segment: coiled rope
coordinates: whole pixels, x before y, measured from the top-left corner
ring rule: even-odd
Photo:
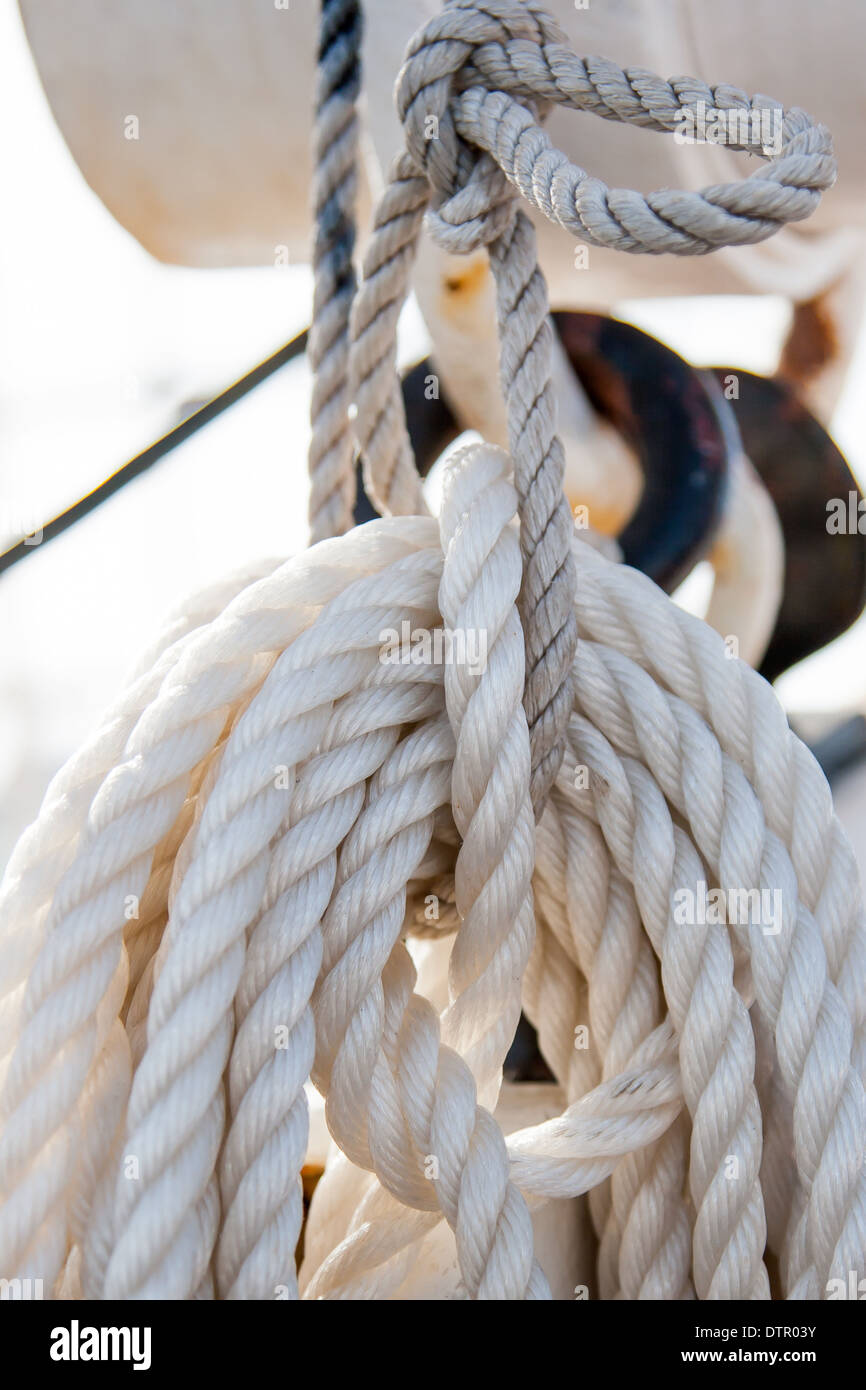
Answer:
[[[324,5],[319,124],[316,389],[311,457],[314,533],[344,530],[354,482],[346,409],[351,394],[370,492],[391,515],[188,601],[92,740],[58,774],[11,858],[0,895],[0,1274],[41,1279],[56,1296],[94,1298],[295,1298],[309,1075],[325,1096],[328,1125],[353,1174],[370,1174],[348,1211],[327,1171],[308,1222],[304,1296],[365,1299],[396,1294],[429,1232],[444,1219],[453,1233],[463,1294],[473,1299],[549,1298],[550,1288],[533,1250],[532,1210],[541,1200],[590,1193],[602,1297],[769,1298],[768,1251],[784,1298],[813,1298],[866,1263],[865,929],[856,867],[817,764],[790,731],[771,688],[645,578],[574,540],[550,395],[547,296],[517,189],[576,233],[630,250],[697,252],[758,237],[809,211],[834,174],[828,136],[799,112],[786,113],[783,153],[742,185],[647,197],[605,189],[552,151],[537,123],[554,100],[661,130],[705,87],[572,57],[547,15],[515,0],[452,4],[412,42],[397,93],[408,138],[378,212],[347,337],[358,8]],[[450,461],[439,518],[426,516],[395,384],[395,330],[423,217],[448,246],[487,245],[497,281],[511,454],[479,444]],[[563,1115],[505,1138],[493,1115],[506,1051],[522,1006],[568,1102]],[[440,1015],[421,991],[406,943],[430,893],[442,897],[441,931],[453,933],[449,1003]],[[681,919],[679,897],[700,887],[772,894],[773,919]],[[413,633],[483,635],[483,662],[456,643],[443,661],[387,643],[406,624]],[[742,93],[714,88],[713,101],[749,105]],[[589,1049],[574,1049],[576,1026],[588,1026]]]

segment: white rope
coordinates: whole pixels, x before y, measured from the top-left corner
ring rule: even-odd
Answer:
[[[534,1252],[533,1213],[547,1202],[589,1194],[599,1246],[596,1288],[606,1298],[822,1298],[829,1280],[866,1271],[865,928],[856,868],[816,763],[790,731],[771,688],[647,580],[562,533],[557,444],[544,380],[544,293],[525,219],[498,221],[529,156],[556,181],[562,166],[514,109],[515,96],[568,102],[665,129],[665,93],[651,76],[569,66],[535,8],[493,1],[452,6],[411,52],[403,85],[411,147],[427,87],[441,107],[447,138],[428,160],[440,221],[485,221],[500,263],[505,379],[514,385],[518,459],[479,444],[449,460],[441,517],[401,516],[364,527],[204,596],[169,627],[93,740],[61,771],[12,857],[0,894],[0,1278],[39,1277],[52,1296],[98,1298],[381,1298],[397,1296],[436,1227],[452,1242],[460,1281],[447,1294],[498,1300],[550,1298],[550,1284]],[[679,235],[712,239],[807,210],[828,173],[822,135],[797,116],[791,153],[760,188],[684,202]],[[389,468],[392,337],[378,356],[375,300],[393,337],[397,301],[376,278],[360,309],[355,346],[362,442],[373,472]],[[505,1136],[495,1116],[504,1059],[522,1006],[537,1024],[541,1048],[565,1096],[563,1113]],[[340,1159],[324,1178],[306,1226],[307,1265],[296,1279],[309,1076],[321,1090]],[[433,931],[453,938],[445,1008],[425,997],[405,938]],[[388,249],[401,197],[421,182],[415,150],[379,221],[375,268],[406,246],[430,187]],[[473,103],[503,170],[463,157]],[[505,103],[476,96],[478,76],[496,71]],[[727,895],[721,918],[697,909],[699,890]],[[745,921],[732,908],[735,894],[758,895]],[[778,1258],[780,1284],[771,1290],[765,1250]],[[431,926],[421,908],[441,897],[441,918]],[[490,128],[490,111],[502,110],[502,140]],[[330,442],[344,460],[342,422]]]
[[[530,827],[528,751],[514,605],[519,559],[504,455],[477,446],[456,459],[442,520],[444,552],[429,519],[381,522],[279,568],[162,656],[163,680],[126,737],[124,754],[93,797],[70,862],[38,859],[56,818],[70,815],[53,797],[15,858],[21,884],[40,868],[49,922],[23,991],[3,1093],[3,1269],[57,1279],[78,1242],[89,1296],[193,1296],[212,1275],[217,1296],[270,1296],[291,1278],[306,1127],[302,1085],[313,1055],[309,999],[318,973],[316,1072],[338,1142],[392,1193],[378,1224],[364,1221],[310,1283],[312,1293],[376,1286],[371,1273],[401,1255],[438,1214],[454,1224],[466,1287],[478,1297],[543,1293],[521,1200],[589,1191],[614,1174],[604,1258],[623,1297],[665,1290],[728,1298],[763,1293],[761,1155],[748,984],[740,981],[725,928],[676,923],[672,895],[702,876],[733,886],[777,886],[785,899],[780,936],[747,932],[752,978],[792,1101],[802,1205],[789,1208],[790,1290],[800,1292],[860,1263],[861,1180],[834,1160],[858,1145],[864,1107],[862,1084],[849,1065],[853,1027],[844,995],[862,999],[862,915],[851,899],[851,862],[814,764],[782,723],[770,688],[724,653],[724,644],[638,576],[578,544],[578,614],[587,637],[577,659],[573,747],[539,832],[538,894],[551,952],[534,997],[550,1001],[563,960],[573,972],[564,1027],[573,1031],[583,977],[599,1076],[568,1082],[566,1116],[504,1143],[458,1054],[437,1042],[440,1029],[455,1029],[492,1100],[515,1013],[500,971],[506,958],[520,977],[529,943],[519,891]],[[406,886],[423,862],[437,808],[452,798],[466,831],[456,865],[459,907],[482,925],[453,968],[453,1000],[440,1023],[413,989],[414,974],[402,945]],[[405,621],[434,631],[443,606],[491,635],[486,669],[380,662],[381,632]],[[173,822],[183,825],[162,934],[125,1014],[124,905],[130,892],[162,900]],[[695,1229],[676,1196],[684,1165],[681,1095],[693,1118],[689,1165]],[[786,804],[757,784],[761,767],[792,766],[796,776]],[[20,926],[14,880],[4,888],[4,947]],[[678,1053],[657,1027],[663,997],[680,1040]],[[571,1065],[560,1028],[549,1053],[557,1073]],[[87,1103],[101,1140],[85,1144],[78,1112]],[[182,811],[197,769],[208,762],[191,815]],[[147,987],[147,1037],[131,1044]],[[741,1162],[733,1185],[721,1170],[732,1152]],[[124,1139],[109,1156],[103,1146],[120,1124]],[[428,1154],[441,1165],[432,1183],[422,1172]],[[752,712],[745,727],[730,714],[746,701]],[[805,951],[805,976],[784,984]],[[575,786],[576,766],[589,768],[588,787]],[[137,1180],[123,1175],[130,1156],[140,1163]],[[692,682],[691,704],[672,692]],[[723,751],[735,734],[738,762]]]
[[[820,1158],[856,1143],[863,1088],[843,1064],[852,1029],[828,968],[797,878],[807,885],[833,941],[849,935],[840,984],[863,949],[859,911],[844,915],[848,870],[840,831],[816,796],[821,774],[783,726],[775,763],[790,749],[799,778],[791,805],[775,809],[791,828],[785,849],[741,767],[722,752],[734,688],[714,720],[698,690],[689,706],[647,672],[662,652],[669,687],[696,673],[710,695],[726,680],[761,710],[765,739],[777,707],[768,687],[640,577],[578,545],[578,613],[585,631],[602,626],[616,646],[583,642],[575,673],[581,717],[570,724],[575,742],[546,815],[563,842],[571,943],[552,959],[585,971],[596,1053],[642,1080],[625,1091],[616,1073],[573,1101],[564,1119],[509,1141],[511,1183],[492,1177],[505,1144],[475,1102],[470,1075],[452,1050],[439,1048],[436,1018],[412,990],[413,973],[399,940],[406,883],[423,859],[435,809],[458,788],[491,787],[489,760],[517,772],[524,798],[467,824],[530,827],[525,725],[513,636],[482,673],[378,661],[383,628],[438,620],[438,593],[502,607],[473,614],[491,635],[509,631],[518,545],[507,518],[505,460],[496,450],[474,449],[457,459],[443,524],[444,559],[430,520],[385,522],[317,549],[243,592],[211,626],[183,640],[161,687],[126,739],[128,755],[95,796],[76,856],[48,890],[58,918],[30,976],[3,1105],[19,1097],[9,1077],[33,1076],[16,1113],[41,1125],[3,1125],[5,1210],[4,1268],[33,1269],[54,1249],[58,1276],[78,1228],[65,1201],[76,1165],[84,1154],[70,1106],[79,1094],[56,1082],[57,1057],[90,1054],[89,1087],[101,1100],[100,1135],[124,1122],[121,1159],[139,1158],[138,1181],[103,1171],[97,1184],[114,1194],[112,1218],[85,1229],[85,1245],[107,1243],[107,1259],[84,1250],[101,1294],[195,1295],[214,1260],[215,1292],[250,1297],[290,1282],[300,1191],[284,1170],[303,1161],[303,1081],[312,1051],[306,1000],[316,976],[320,922],[325,962],[314,1003],[321,1039],[316,1064],[336,1138],[405,1204],[454,1220],[467,1288],[501,1297],[542,1291],[512,1199],[591,1190],[632,1153],[645,1158],[618,1201],[619,1289],[632,1296],[675,1284],[683,1293],[683,1213],[672,1200],[681,1168],[680,1087],[695,1123],[688,1171],[697,1213],[690,1268],[699,1296],[756,1294],[763,1246],[751,1031],[725,930],[676,925],[670,895],[702,874],[749,886],[729,847],[747,844],[762,886],[767,859],[787,900],[780,939],[751,932],[752,975],[794,1097],[809,1265],[792,1272],[792,1290],[858,1260],[859,1185],[824,1187]],[[118,968],[95,976],[108,941],[122,939],[122,905],[148,855],[164,879],[158,845],[180,813],[195,768],[209,757],[202,731],[216,752],[176,857],[170,909],[153,972],[145,1041],[128,1096],[108,1087],[97,1059],[108,1050],[74,1001],[100,1005],[122,1033]],[[515,764],[503,738],[463,742],[456,785],[444,677],[469,700],[449,710],[460,731],[485,708],[486,685],[510,678],[524,759]],[[794,948],[805,949],[827,1019],[805,1038],[771,1011]],[[515,1005],[499,1009],[498,950],[488,928],[476,974],[459,973],[444,1028],[474,989],[473,1037],[484,1037]],[[632,880],[646,934],[630,947],[646,963],[620,972],[620,1006],[595,978],[594,960],[635,934],[634,908],[610,895],[611,873]],[[370,1257],[368,1226],[352,1244],[353,1282],[418,1237],[387,1210],[388,1240]],[[660,999],[642,940],[660,951],[663,992],[681,1043],[640,1060],[653,1038],[653,998]],[[598,819],[616,866],[589,895],[582,885],[592,863],[584,815]],[[249,644],[226,646],[241,631],[290,637],[268,672]],[[556,870],[550,853],[538,868],[539,898],[556,917]],[[819,874],[801,848],[807,808],[814,843],[834,847]],[[732,1214],[719,1164],[732,1151],[742,1159]],[[347,1278],[336,1254],[310,1287],[327,1294]],[[841,1067],[841,1090],[822,1098],[808,1076]],[[297,772],[291,787],[275,788],[274,773],[290,745]],[[418,1156],[433,1153],[445,1171],[433,1184],[418,1173]],[[29,1018],[55,1019],[49,1059]],[[317,611],[308,602],[314,574],[319,596],[347,584]],[[229,1116],[221,1111],[221,1073],[229,1053]],[[90,963],[51,982],[51,962]],[[589,770],[588,790],[574,790],[574,759]],[[58,1189],[55,1203],[36,1201],[48,1174]],[[500,832],[484,884],[507,847]],[[288,1048],[274,1049],[274,1026],[288,1028]],[[222,739],[227,701],[235,702],[228,739]],[[214,682],[214,655],[233,653]],[[496,1071],[511,1034],[501,1027]],[[689,828],[674,831],[669,804]],[[705,776],[721,758],[723,777]]]

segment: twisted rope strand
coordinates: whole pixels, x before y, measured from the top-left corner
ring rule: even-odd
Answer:
[[[644,935],[635,899],[615,865],[610,865],[601,833],[574,810],[571,794],[574,776],[570,766],[566,793],[558,784],[553,800],[566,838],[568,870],[565,885],[567,908],[588,972],[590,1024],[603,1058],[603,1075],[607,1078],[622,1070],[637,1047],[649,1037],[663,1017],[663,992],[651,944]],[[599,1237],[599,1281],[601,1297],[678,1299],[692,1296],[691,1275],[692,1222],[684,1197],[684,1178],[687,1170],[689,1131],[682,1115],[657,1145],[628,1155],[615,1169],[606,1196],[600,1188],[591,1193],[591,1208]],[[586,866],[603,862],[609,887],[603,917],[585,913]]]
[[[680,1062],[685,1097],[692,1119],[690,1182],[695,1206],[694,1275],[699,1298],[769,1298],[769,1287],[762,1261],[766,1232],[759,1178],[761,1151],[760,1113],[754,1086],[754,1043],[746,1009],[733,984],[733,962],[726,931],[705,921],[678,923],[672,904],[676,890],[705,880],[705,869],[686,836],[674,828],[663,797],[639,765],[621,764],[597,728],[575,715],[572,725],[576,760],[590,769],[590,788],[604,786],[604,796],[595,804],[601,828],[621,871],[633,881],[645,925],[661,961],[666,997],[680,1041]],[[734,1181],[729,1175],[731,1155],[736,1158]]]
[[[143,896],[152,850],[170,829],[183,802],[189,774],[220,735],[228,707],[265,674],[255,654],[277,649],[310,622],[329,593],[340,593],[350,575],[413,553],[415,539],[435,541],[435,527],[422,521],[401,526],[399,537],[388,522],[376,545],[377,522],[364,536],[349,539],[336,557],[330,542],[245,591],[206,632],[192,637],[127,740],[124,762],[107,775],[88,812],[86,830],[70,864],[57,875],[43,945],[27,981],[16,1044],[6,1072],[0,1106],[0,1268],[16,1268],[44,1224],[55,1232],[51,1255],[43,1251],[38,1275],[51,1287],[63,1258],[59,1235],[64,1219],[59,1206],[75,1163],[77,1143],[61,1128],[99,1050],[93,1027],[94,1012],[121,963],[120,946],[125,901]],[[21,908],[26,922],[27,898],[20,905],[7,879],[7,908],[0,923],[2,942],[19,930]],[[42,858],[45,830],[30,835],[16,860],[18,875],[27,854]],[[38,1201],[15,1197],[33,1187],[41,1192]],[[395,584],[405,592],[400,563]],[[45,811],[45,824],[52,825],[52,804]]]
[[[262,914],[252,930],[235,1002],[237,1029],[228,1073],[232,1120],[219,1165],[225,1214],[217,1260],[218,1285],[232,1298],[268,1298],[279,1287],[297,1293],[293,1255],[302,1219],[300,1172],[307,1146],[307,1108],[303,1088],[313,1066],[315,1046],[311,1001],[322,960],[321,921],[334,889],[338,848],[359,816],[367,782],[392,752],[402,724],[426,717],[437,708],[438,690],[425,668],[396,669],[403,679],[398,686],[393,679],[395,668],[378,665],[359,691],[338,701],[320,752],[298,769],[285,831],[273,847]]]
[[[356,104],[360,88],[361,10],[359,0],[322,0],[317,73],[313,189],[315,240],[313,251],[314,295],[308,352],[313,378],[311,409],[312,430],[308,463],[310,478],[309,517],[311,543],[351,530],[355,491],[354,453],[348,423],[350,396],[348,379],[349,320],[356,284],[352,259],[354,248],[359,132]]]

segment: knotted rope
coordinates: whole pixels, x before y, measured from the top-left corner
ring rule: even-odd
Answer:
[[[524,575],[520,606],[527,652],[525,704],[531,737],[533,805],[539,814],[561,760],[571,703],[570,672],[577,640],[573,611],[574,571],[570,555],[572,519],[563,494],[564,454],[556,433],[551,374],[552,337],[546,287],[537,262],[534,230],[518,205],[520,193],[540,212],[586,242],[633,252],[697,254],[725,245],[761,241],[787,222],[807,217],[836,176],[829,133],[798,109],[784,114],[778,103],[682,78],[668,85],[644,69],[621,70],[608,61],[576,59],[559,28],[539,7],[506,0],[452,0],[411,42],[397,85],[397,107],[404,125],[406,152],[395,159],[388,188],[380,202],[364,264],[364,281],[352,316],[352,373],[367,491],[385,514],[418,514],[426,510],[411,452],[395,365],[396,322],[409,290],[411,270],[422,220],[435,241],[447,251],[465,253],[486,246],[496,283],[502,392],[508,407],[509,445],[518,495]],[[554,149],[536,120],[553,102],[660,131],[672,131],[682,110],[707,97],[724,110],[770,109],[781,120],[781,152],[748,180],[691,194],[668,189],[645,197],[631,190],[610,190]]]
[[[409,140],[379,211],[351,324],[358,435],[371,485],[388,511],[422,510],[394,380],[394,334],[420,220],[489,247],[498,285],[513,456],[480,444],[450,460],[440,515],[389,516],[188,601],[94,737],[57,776],[10,860],[0,896],[0,1276],[42,1278],[46,1292],[69,1298],[293,1298],[311,1074],[344,1162],[329,1166],[312,1205],[302,1283],[305,1297],[384,1298],[398,1291],[443,1219],[453,1234],[462,1293],[471,1298],[549,1298],[551,1288],[534,1252],[532,1213],[541,1203],[591,1192],[602,1297],[769,1298],[766,1251],[777,1257],[781,1296],[812,1299],[866,1264],[865,924],[855,864],[816,762],[791,732],[771,688],[644,577],[599,555],[567,528],[547,371],[546,299],[529,226],[511,191],[534,161],[539,202],[573,207],[596,234],[613,218],[617,237],[672,235],[703,251],[713,236],[757,236],[803,209],[830,177],[827,137],[796,113],[774,176],[661,203],[576,184],[534,123],[551,99],[666,129],[673,91],[704,90],[572,59],[541,10],[504,3],[454,4],[412,44],[399,87]],[[315,473],[328,469],[321,525],[341,529],[349,496],[343,371],[348,277],[337,277],[321,240],[319,311],[336,325],[320,360]],[[565,1096],[563,1114],[506,1137],[493,1115],[504,1059],[522,1005]],[[430,896],[441,899],[440,933],[453,935],[447,1007],[433,1008],[406,944]],[[682,896],[705,888],[771,895],[772,916],[681,914]],[[352,55],[332,51],[357,22],[353,6],[326,6],[323,64],[354,73]],[[401,639],[483,635],[483,661],[458,641],[440,658]],[[422,92],[439,118],[439,144],[417,145]],[[320,135],[343,88],[334,73],[324,83]],[[330,207],[346,212],[337,175]],[[586,1027],[589,1047],[575,1051],[575,1028]],[[490,129],[495,110],[515,139]]]

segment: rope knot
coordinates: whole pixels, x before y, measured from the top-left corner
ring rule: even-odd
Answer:
[[[433,193],[425,224],[434,240],[446,251],[462,255],[490,244],[506,231],[515,215],[517,195],[495,160],[458,134],[454,104],[469,87],[493,91],[499,84],[498,72],[510,67],[514,44],[537,50],[566,41],[562,30],[540,6],[508,0],[447,0],[445,9],[418,32],[410,44],[396,87],[397,109],[404,127],[406,147],[419,173],[426,178]],[[543,117],[551,103],[526,96],[535,123]],[[483,50],[483,71],[475,59]]]
[[[704,254],[721,246],[765,240],[785,224],[807,218],[836,177],[830,134],[802,112],[723,84],[713,87],[690,77],[665,81],[641,67],[624,68],[602,57],[577,58],[558,25],[535,4],[509,0],[447,0],[444,12],[422,29],[410,45],[395,93],[412,167],[431,189],[428,230],[445,251],[464,253],[492,243],[509,228],[515,214],[515,193],[522,194],[537,211],[588,244],[641,253]],[[607,187],[553,147],[540,125],[554,103],[670,135],[702,105],[729,117],[731,147],[756,154],[767,162],[742,181],[691,192],[662,189],[648,195]]]

